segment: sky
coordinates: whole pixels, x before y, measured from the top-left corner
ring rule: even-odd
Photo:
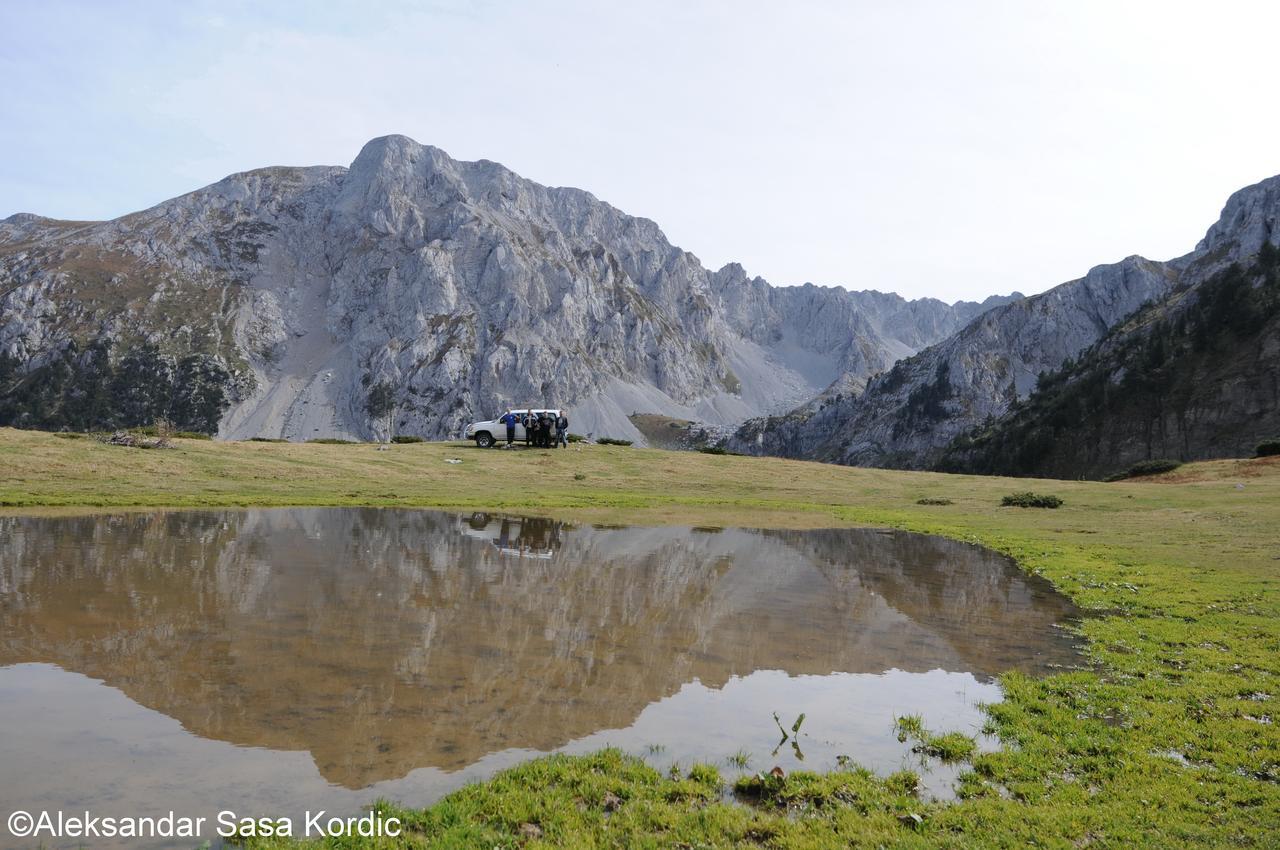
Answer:
[[[713,269],[733,260],[778,286],[810,282],[954,300],[1019,290],[1030,295],[1133,253],[1164,260],[1191,250],[1234,190],[1280,172],[1279,4],[1268,2],[926,2],[633,1],[629,2],[170,2],[2,0],[0,15],[0,217],[21,211],[72,219],[112,218],[216,181],[229,173],[269,165],[348,164],[370,138],[399,132],[463,159],[493,159],[540,183],[581,187],[631,214],[653,218],[673,241]]]

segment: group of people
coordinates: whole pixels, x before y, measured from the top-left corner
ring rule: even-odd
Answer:
[[[500,420],[506,427],[507,447],[514,445],[517,423],[524,428],[525,446],[543,448],[568,447],[568,417],[561,411],[544,410],[519,413],[508,411]]]

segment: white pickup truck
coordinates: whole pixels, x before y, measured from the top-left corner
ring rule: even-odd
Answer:
[[[505,413],[491,420],[476,422],[467,426],[464,435],[466,439],[474,439],[479,447],[484,448],[492,447],[497,441],[506,439],[506,426],[501,420]],[[521,441],[526,440],[525,429],[520,422],[520,418],[529,413],[536,415],[544,413],[556,418],[562,412],[558,409],[515,409],[507,412],[517,415],[514,440]]]

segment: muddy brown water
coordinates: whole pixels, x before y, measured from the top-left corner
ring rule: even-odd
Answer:
[[[983,720],[977,704],[1001,699],[994,677],[1006,669],[1036,673],[1080,662],[1073,640],[1060,626],[1077,614],[1066,599],[995,552],[934,537],[863,529],[796,531],[577,525],[548,519],[422,511],[332,508],[140,513],[67,517],[0,517],[0,817],[17,810],[122,816],[243,814],[299,817],[308,809],[353,814],[377,797],[423,806],[463,784],[541,753],[589,751],[612,744],[660,767],[712,761],[732,776],[731,755],[746,754],[750,769],[833,769],[842,755],[884,774],[907,766],[923,773],[930,794],[947,796],[955,769],[923,761],[893,735],[894,716],[921,713],[930,728],[977,733]],[[805,713],[797,748],[779,742],[775,711],[786,726]],[[24,846],[77,846],[47,838]]]

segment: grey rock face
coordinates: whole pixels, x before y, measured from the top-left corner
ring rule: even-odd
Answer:
[[[991,308],[1020,299],[1022,295],[994,296],[981,303],[960,301],[952,305],[930,298],[907,301],[896,295],[872,291],[855,291],[809,284],[796,287],[772,287],[760,277],[749,279],[740,265],[731,264],[712,275],[712,283],[720,297],[726,319],[732,329],[746,339],[779,354],[808,377],[811,383],[824,388],[836,383],[861,389],[867,378],[933,341],[945,339],[974,317]]]
[[[1228,200],[1218,220],[1210,229],[1187,260],[1198,260],[1205,271],[1215,270],[1223,265],[1242,260],[1255,255],[1266,241],[1276,245],[1280,240],[1280,229],[1276,225],[1277,213],[1280,209],[1280,176],[1275,176],[1233,193]]]
[[[541,186],[489,161],[460,162],[400,135],[369,142],[350,167],[270,168],[239,174],[145,211],[107,222],[65,222],[18,214],[0,223],[0,351],[32,370],[70,345],[102,341],[119,350],[146,341],[178,354],[195,351],[217,357],[233,374],[232,402],[219,428],[222,437],[385,437],[391,431],[442,438],[509,405],[546,404],[569,407],[574,432],[641,438],[627,417],[633,413],[657,413],[723,425],[795,408],[834,382],[857,387],[897,359],[951,333],[985,305],[903,300],[897,296],[818,287],[776,288],[732,265],[710,274],[693,255],[671,245],[652,221],[626,215],[582,190]],[[391,410],[369,403],[379,388],[391,388]]]
[[[1148,302],[1157,301],[1194,286],[1225,265],[1256,253],[1264,240],[1276,241],[1280,211],[1280,176],[1239,191],[1230,198],[1220,218],[1192,253],[1168,262],[1155,262],[1134,256],[1112,265],[1097,266],[1082,278],[981,314],[956,334],[895,365],[893,369],[870,380],[863,394],[849,393],[779,416],[745,422],[729,443],[737,451],[825,460],[845,464],[919,469],[932,467],[949,441],[983,422],[1004,415],[1013,403],[1029,396],[1040,373],[1055,370],[1090,346]]]

